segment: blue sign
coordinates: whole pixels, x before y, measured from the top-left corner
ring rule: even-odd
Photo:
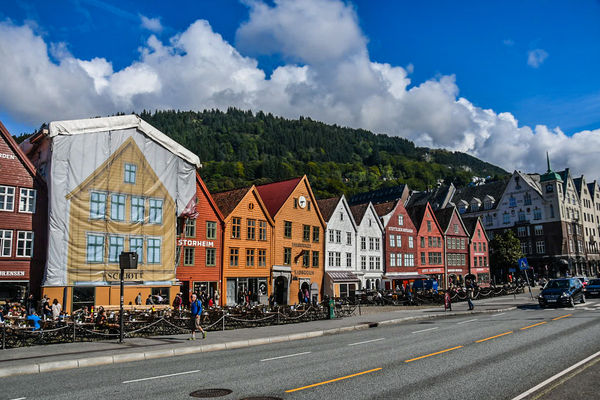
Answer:
[[[520,258],[519,260],[518,258],[518,263],[520,271],[521,270],[526,270],[530,268],[529,266],[526,258]]]

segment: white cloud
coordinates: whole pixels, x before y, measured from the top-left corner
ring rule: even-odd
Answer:
[[[528,55],[527,64],[533,68],[539,68],[544,62],[548,57],[549,55],[545,50],[541,49],[539,49],[529,50]]]
[[[155,33],[160,33],[163,29],[160,19],[161,18],[150,18],[143,15],[140,15],[141,25],[143,28]]]
[[[139,59],[115,72],[110,60],[99,58],[82,60],[66,51],[66,46],[47,43],[29,27],[0,21],[0,94],[0,107],[16,121],[36,126],[51,120],[79,118],[123,112],[169,108],[198,110],[231,107],[265,111],[291,118],[303,115],[319,120],[408,138],[421,145],[464,151],[510,170],[543,171],[545,167],[545,151],[549,150],[555,168],[571,167],[575,173],[585,173],[590,180],[596,178],[600,160],[593,151],[600,146],[600,130],[581,132],[569,137],[558,128],[520,126],[513,115],[480,108],[459,95],[459,89],[454,76],[440,76],[411,87],[412,64],[405,68],[371,61],[366,47],[367,39],[360,29],[354,9],[338,1],[316,0],[301,1],[277,0],[272,8],[258,1],[250,2],[250,18],[239,29],[236,36],[237,46],[254,55],[277,53],[290,62],[275,69],[268,79],[255,58],[244,55],[214,31],[207,21],[198,20],[182,32],[163,42],[152,34],[141,49]],[[48,55],[52,47],[53,59]]]

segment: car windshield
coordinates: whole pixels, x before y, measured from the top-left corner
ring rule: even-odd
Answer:
[[[594,279],[589,281],[588,285],[592,285],[597,286],[595,285],[600,285],[600,279]]]
[[[569,281],[567,280],[552,280],[554,281],[550,281],[545,288],[548,289],[560,289],[569,288]]]

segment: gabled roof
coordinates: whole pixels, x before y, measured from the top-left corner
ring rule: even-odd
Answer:
[[[221,222],[225,219],[221,211],[210,192],[208,190],[204,182],[198,173],[197,171],[196,174],[196,180],[198,185],[207,198],[210,205],[213,209],[217,215]]]
[[[288,180],[261,185],[256,187],[266,207],[272,218],[274,218],[277,213],[294,190],[301,181],[303,177],[299,177]]]
[[[471,239],[472,238],[473,238],[478,221],[479,221],[480,224],[482,228],[482,230],[487,240],[489,241],[489,238],[486,231],[483,226],[483,223],[481,223],[481,217],[477,216],[473,216],[471,217],[462,217],[462,221],[467,233]]]
[[[253,187],[247,187],[245,188],[240,188],[222,192],[215,193],[214,192],[212,196],[215,202],[222,213],[223,217],[226,218],[229,216],[245,196]]]
[[[394,187],[383,188],[368,192],[356,194],[349,199],[349,204],[353,205],[358,204],[371,202],[375,205],[376,204],[397,200],[401,198],[404,193],[406,188],[406,184],[402,184]]]
[[[500,199],[506,188],[508,181],[511,178],[507,177],[495,182],[474,186],[469,186],[457,189],[453,197],[452,202],[455,204],[459,204],[463,199],[466,203],[470,203],[471,199],[475,197],[478,198],[483,198],[487,195],[492,196],[496,201],[492,207],[492,209],[496,208],[499,202],[498,199]]]
[[[374,205],[374,208],[378,216],[381,217],[387,215],[394,210],[396,205],[399,201],[389,201],[391,202],[387,202]]]
[[[448,204],[456,191],[456,189],[452,183],[448,186],[441,186],[431,190],[419,192],[413,192],[407,203],[408,207],[419,205],[425,205],[428,201],[434,210],[447,207]]]
[[[438,222],[444,232],[446,232],[449,226],[453,216],[455,209],[454,207],[449,207],[447,208],[433,211]]]
[[[368,208],[370,203],[364,203],[362,204],[358,204],[350,207],[352,214],[357,225],[360,225],[365,214]]]
[[[427,204],[423,205],[418,205],[411,207],[406,208],[406,210],[413,223],[417,230],[417,231],[420,229],[421,223],[423,220],[424,215],[427,208]]]
[[[44,189],[46,188],[46,182],[41,175],[39,175],[35,167],[29,159],[25,154],[21,148],[16,142],[5,126],[4,126],[0,120],[0,133],[5,139],[7,144],[24,167],[30,174],[33,179],[37,179]]]
[[[573,180],[577,192],[580,197],[581,197],[583,193],[582,190],[583,189],[582,184],[584,181],[584,179],[583,174],[581,177],[575,178]]]
[[[329,222],[329,221],[337,206],[341,198],[339,195],[338,197],[334,197],[326,199],[317,200],[318,206],[325,221]]]

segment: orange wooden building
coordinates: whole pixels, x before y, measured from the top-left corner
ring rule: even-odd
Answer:
[[[176,278],[180,282],[184,303],[188,303],[192,293],[200,294],[203,290],[207,295],[216,299],[222,297],[220,292],[222,278],[221,274],[222,246],[223,226],[224,228],[223,216],[200,176],[196,173],[196,209],[197,215],[195,219],[186,219],[178,231],[177,247],[179,255],[179,261],[176,271]]]
[[[307,177],[304,177],[258,186],[257,189],[275,223],[272,260],[271,283],[275,301],[279,304],[291,304],[299,302],[299,291],[307,291],[311,301],[317,301],[321,300],[321,294],[324,270],[324,235],[326,225],[318,207]]]
[[[224,220],[222,277],[222,293],[221,300],[224,305],[243,304],[247,299],[253,303],[267,303],[269,292],[269,283],[270,267],[272,262],[273,220],[269,214],[256,188],[251,187],[212,194],[223,216]]]

